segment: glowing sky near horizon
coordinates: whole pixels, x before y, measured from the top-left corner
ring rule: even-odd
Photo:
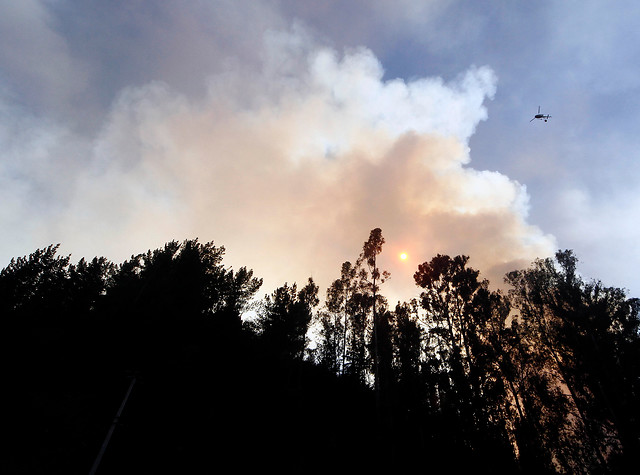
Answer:
[[[275,286],[314,277],[324,291],[346,260],[355,261],[371,229],[380,227],[386,240],[380,263],[393,274],[382,290],[393,300],[418,296],[411,278],[418,264],[438,254],[469,254],[470,264],[498,285],[505,273],[564,247],[575,250],[588,276],[639,292],[636,212],[640,205],[635,184],[640,172],[635,161],[638,89],[636,31],[630,26],[638,8],[621,15],[601,11],[596,2],[477,8],[472,2],[404,0],[390,10],[385,2],[352,1],[320,7],[314,2],[266,1],[189,1],[173,4],[56,2],[0,0],[0,153],[0,264],[57,241],[73,260],[102,254],[117,262],[173,239],[197,238],[226,246],[228,266],[248,266],[266,281],[261,293],[271,292]],[[554,117],[548,123],[528,122],[539,104]]]

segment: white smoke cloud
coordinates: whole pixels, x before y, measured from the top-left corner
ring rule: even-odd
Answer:
[[[371,52],[363,48],[340,53],[317,44],[298,26],[287,32],[271,32],[266,39],[261,71],[239,67],[210,77],[207,97],[197,100],[175,91],[165,83],[155,82],[121,91],[97,137],[86,139],[85,149],[91,150],[86,164],[54,197],[61,203],[54,216],[40,221],[39,233],[77,256],[105,255],[118,262],[134,253],[162,245],[167,240],[197,237],[227,247],[227,264],[252,267],[265,281],[264,293],[287,281],[303,283],[310,275],[325,289],[338,274],[342,261],[356,259],[371,229],[380,226],[387,241],[379,263],[393,274],[385,289],[391,299],[407,299],[418,294],[411,277],[418,264],[440,253],[471,255],[471,264],[498,285],[506,271],[525,265],[536,257],[549,255],[555,248],[554,239],[527,223],[528,199],[525,187],[499,173],[471,169],[468,141],[480,121],[488,119],[484,101],[493,97],[496,87],[496,75],[488,67],[473,67],[448,84],[439,78],[383,80],[384,68]],[[402,264],[396,256],[404,250],[411,258]],[[70,132],[58,129],[58,138]]]

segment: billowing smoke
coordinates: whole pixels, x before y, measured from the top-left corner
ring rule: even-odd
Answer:
[[[206,95],[196,100],[159,81],[122,89],[97,135],[84,143],[71,132],[48,125],[31,139],[30,157],[41,157],[33,173],[43,173],[74,158],[63,185],[50,188],[57,205],[20,228],[39,235],[39,245],[62,241],[64,251],[79,256],[105,255],[117,262],[170,240],[196,237],[227,247],[227,264],[250,267],[265,280],[264,293],[287,281],[302,283],[311,275],[323,289],[339,275],[341,263],[357,257],[372,228],[380,227],[386,240],[379,263],[393,275],[382,289],[392,299],[407,299],[419,294],[411,279],[417,265],[439,253],[471,255],[471,264],[497,285],[506,271],[521,267],[536,257],[549,256],[555,248],[554,239],[527,223],[528,198],[524,186],[499,173],[472,169],[468,141],[480,121],[488,119],[484,102],[495,94],[497,79],[489,67],[472,67],[451,83],[435,78],[385,80],[383,66],[367,48],[340,52],[317,45],[300,31],[267,34],[261,69],[227,65],[225,71],[209,77]],[[30,213],[28,193],[13,186],[11,193],[22,199],[22,216]],[[410,258],[401,262],[397,255],[405,251]],[[5,224],[16,217],[2,215]],[[2,180],[9,181],[6,168]]]

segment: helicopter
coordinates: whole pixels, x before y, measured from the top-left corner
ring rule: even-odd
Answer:
[[[530,122],[536,119],[540,119],[545,121],[546,123],[551,116],[547,114],[542,114],[540,111],[540,105],[538,108],[538,112],[530,121]]]

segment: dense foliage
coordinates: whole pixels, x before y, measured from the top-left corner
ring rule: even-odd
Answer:
[[[222,469],[236,472],[275,469],[280,473],[428,473],[438,470],[498,473],[628,473],[638,463],[640,428],[638,397],[640,378],[639,300],[627,297],[625,291],[579,277],[574,254],[567,250],[506,275],[507,292],[494,291],[468,263],[469,257],[438,255],[415,270],[416,298],[390,309],[382,291],[388,273],[376,265],[384,244],[381,229],[373,229],[356,261],[342,263],[339,276],[322,295],[312,278],[302,287],[286,283],[260,300],[257,295],[262,283],[247,267],[235,271],[223,266],[224,248],[194,240],[167,243],[163,248],[134,256],[117,266],[102,257],[74,264],[53,245],[12,261],[0,273],[0,312],[8,414],[6,423],[11,439],[3,473],[88,473],[93,464],[99,473],[212,473]]]

